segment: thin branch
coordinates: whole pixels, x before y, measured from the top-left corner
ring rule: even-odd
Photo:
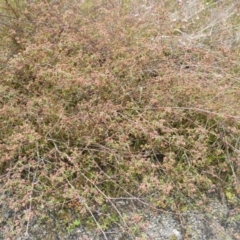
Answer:
[[[16,18],[19,18],[19,16],[15,10],[11,5],[8,0],[5,0],[5,2],[9,8],[14,14]]]
[[[170,109],[183,110],[192,111],[201,112],[214,115],[219,117],[226,118],[230,118],[240,120],[240,116],[236,116],[227,114],[223,114],[216,112],[204,109],[191,107],[171,107],[165,106],[167,107],[153,107],[147,108],[147,110],[151,110],[166,109]]]

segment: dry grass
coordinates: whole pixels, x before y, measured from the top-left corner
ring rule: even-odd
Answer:
[[[1,46],[0,115],[0,168],[2,189],[1,202],[7,200],[16,217],[3,227],[5,236],[15,237],[31,232],[30,224],[36,217],[44,219],[45,210],[62,209],[63,216],[58,215],[66,226],[72,221],[71,229],[80,223],[66,217],[65,209],[71,209],[84,219],[86,226],[99,228],[106,239],[104,231],[110,226],[119,223],[131,233],[127,220],[116,204],[116,199],[134,199],[153,207],[177,212],[208,201],[207,193],[214,189],[226,195],[230,204],[237,205],[240,190],[239,185],[240,88],[239,79],[240,71],[239,58],[240,28],[239,3],[235,1],[155,1],[103,1],[98,0],[78,1],[28,1],[6,0],[1,3],[0,26]]]

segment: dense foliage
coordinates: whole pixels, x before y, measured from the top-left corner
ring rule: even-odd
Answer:
[[[240,134],[240,51],[240,4],[236,1],[176,1],[172,0],[156,1],[133,0],[115,1],[88,0],[84,1],[34,1],[2,0],[0,12],[0,72],[0,157],[1,191],[0,202],[7,203],[16,217],[6,224],[6,218],[1,224],[7,236],[18,236],[29,231],[29,223],[37,217],[39,221],[47,221],[47,211],[57,210],[60,218],[68,229],[79,223],[67,215],[66,209],[71,209],[78,214],[88,227],[96,227],[103,231],[111,225],[118,222],[127,228],[128,223],[116,201],[127,199],[154,207],[178,212],[207,202],[209,193],[222,193],[230,204],[238,205],[240,162],[239,146]]]

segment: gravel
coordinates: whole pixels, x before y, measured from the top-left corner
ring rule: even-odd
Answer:
[[[226,203],[223,203],[219,200],[215,199],[210,201],[207,207],[208,211],[204,213],[197,211],[191,212],[189,211],[179,214],[170,213],[161,211],[157,212],[145,208],[139,207],[132,208],[127,203],[123,207],[123,211],[127,217],[132,218],[130,217],[137,213],[140,217],[140,221],[131,223],[129,227],[130,231],[126,231],[120,226],[108,229],[104,234],[98,231],[88,231],[82,226],[76,227],[73,232],[69,233],[66,228],[61,231],[56,227],[59,225],[59,221],[53,217],[40,224],[36,219],[30,223],[28,234],[24,236],[16,236],[16,238],[10,238],[19,240],[26,239],[36,239],[67,240],[100,240],[104,239],[115,240],[138,240],[142,239],[151,240],[236,240],[240,239],[240,209],[235,208],[231,209]],[[3,206],[0,206],[0,211],[1,215],[0,222],[0,227],[1,227],[8,223],[10,219],[15,217],[11,210],[3,211]],[[0,239],[3,240],[7,239],[0,230]]]

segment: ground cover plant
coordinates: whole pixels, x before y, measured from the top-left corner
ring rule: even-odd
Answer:
[[[205,205],[211,192],[224,196],[230,205],[238,206],[240,190],[239,180],[240,162],[239,154],[240,126],[240,26],[240,4],[236,1],[210,1],[205,0],[183,1],[146,1],[142,0],[108,1],[93,0],[83,1],[34,1],[2,0],[0,8],[0,72],[0,146],[1,204],[9,208],[14,218],[0,219],[5,239],[30,234],[32,222],[47,223],[49,212],[55,212],[62,228],[71,231],[82,223],[90,229],[98,229],[106,239],[105,230],[117,224],[134,236],[134,231],[129,226],[128,220],[116,203],[121,200],[131,200],[153,208],[179,212]],[[80,218],[74,219],[73,211]]]

